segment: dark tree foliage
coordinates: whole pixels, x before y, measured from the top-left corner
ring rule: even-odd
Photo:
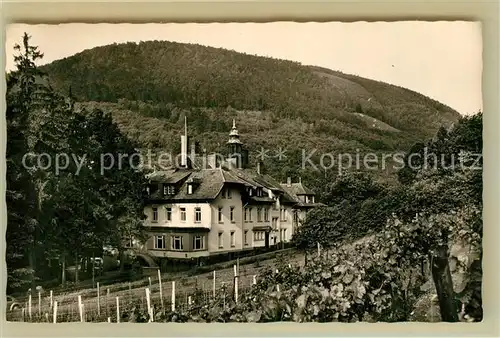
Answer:
[[[17,69],[8,75],[7,88],[7,199],[8,221],[6,236],[7,246],[8,292],[27,290],[29,286],[33,289],[37,281],[54,278],[52,264],[59,261],[61,265],[57,272],[64,283],[66,263],[73,262],[78,264],[81,258],[90,256],[105,244],[121,248],[125,238],[142,237],[143,200],[142,191],[144,176],[137,169],[137,163],[129,159],[136,153],[134,144],[123,135],[110,116],[98,111],[76,113],[72,96],[66,98],[55,92],[50,85],[48,77],[36,67],[36,61],[43,56],[37,48],[29,44],[29,36],[25,33],[22,45],[14,47],[18,54],[15,58]],[[116,162],[111,170],[102,170],[107,158],[117,162],[121,155],[126,160],[121,163]],[[61,166],[56,170],[56,160]]]

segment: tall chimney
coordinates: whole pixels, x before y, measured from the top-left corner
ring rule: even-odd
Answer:
[[[185,117],[184,135],[181,136],[181,166],[186,167],[187,167],[187,154],[188,150],[187,137],[187,117]]]
[[[291,177],[287,177],[287,186],[290,187],[291,185]]]

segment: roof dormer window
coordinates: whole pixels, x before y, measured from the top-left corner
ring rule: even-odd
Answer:
[[[175,187],[172,185],[164,185],[164,191],[163,189],[164,195],[174,195],[175,193]]]
[[[175,189],[173,185],[164,185],[163,188],[163,195],[175,195]]]

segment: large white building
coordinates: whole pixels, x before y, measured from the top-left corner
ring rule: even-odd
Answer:
[[[217,159],[215,155],[193,159],[187,154],[188,143],[186,134],[181,137],[181,166],[169,170],[157,171],[149,175],[148,196],[145,211],[147,218],[144,223],[150,236],[145,246],[150,256],[175,259],[192,259],[239,252],[260,247],[273,247],[289,241],[300,221],[309,209],[319,205],[315,200],[315,195],[300,182],[292,183],[289,178],[286,183],[278,183],[271,177],[261,172],[259,164],[255,170],[248,168],[248,152],[244,149],[234,122],[228,143],[229,153],[225,159]]]

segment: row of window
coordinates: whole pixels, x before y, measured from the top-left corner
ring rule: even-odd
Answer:
[[[269,220],[269,212],[270,212],[268,208],[263,208],[259,207],[258,209],[257,207],[257,222],[262,222],[262,214],[264,214],[264,222],[268,222]],[[244,209],[244,221],[247,222],[252,222],[253,220],[252,219],[253,209],[252,207],[248,207]],[[264,211],[263,213],[261,212]]]
[[[223,207],[218,207],[218,221],[219,223],[223,223]],[[235,208],[234,206],[230,206],[230,220],[231,222],[235,222],[235,215],[234,210],[235,212]]]
[[[164,185],[163,190],[163,194],[166,195],[175,195],[176,193],[176,191],[175,186],[171,185]],[[187,194],[193,194],[193,185],[192,183],[188,183],[187,186]]]
[[[202,218],[202,214],[201,209],[200,207],[195,207],[194,222],[198,223],[201,222]],[[165,207],[165,217],[166,221],[171,221],[172,219],[172,208],[170,207]],[[180,211],[180,218],[181,222],[185,222],[187,218],[186,215],[186,208],[181,206]],[[152,209],[152,221],[157,223],[158,219],[158,208],[154,207]]]
[[[171,235],[170,238],[170,250],[184,250],[184,236],[180,235]],[[205,236],[193,236],[192,241],[192,250],[201,250],[205,249]],[[155,235],[154,238],[154,249],[165,249],[167,248],[165,235]],[[265,238],[265,231],[253,231],[254,237],[254,241],[263,241]],[[224,248],[224,239],[223,232],[219,232],[218,237],[218,246],[220,249]],[[236,242],[235,235],[235,231],[230,231],[230,246],[235,248]],[[280,229],[280,238],[285,241],[287,240],[287,229]],[[245,246],[249,245],[249,231],[245,229],[244,234],[244,244]]]
[[[224,239],[223,232],[219,232],[218,237],[218,246],[220,249],[224,248]],[[231,247],[235,247],[236,243],[235,236],[235,231],[231,231],[230,234],[230,245]]]
[[[202,212],[200,207],[195,207],[194,222],[200,223],[202,219]],[[172,221],[172,207],[165,207],[165,217],[166,221]],[[158,208],[153,206],[152,211],[152,222],[158,222]],[[180,211],[180,221],[185,222],[187,218],[186,215],[186,208],[181,206]],[[223,207],[218,207],[218,219],[219,223],[223,223]],[[230,221],[233,222],[235,221],[235,215],[234,213],[235,207],[231,206],[230,209]]]
[[[264,196],[264,192],[262,188],[257,188],[255,189],[250,187],[246,189],[249,196],[253,196],[254,195],[258,197],[260,197]]]
[[[171,185],[164,185],[164,195],[175,195],[175,187]]]
[[[170,250],[184,250],[184,236],[178,235],[171,235],[170,238]],[[203,250],[205,247],[205,236],[193,236],[192,241],[192,250]],[[166,235],[158,235],[154,237],[154,249],[167,249],[166,242]]]
[[[254,232],[254,240],[257,241],[261,241],[265,239],[265,232],[263,231],[258,231]]]
[[[262,222],[262,209],[264,212],[264,223],[269,221],[269,208],[257,208],[257,222]],[[250,208],[244,208],[244,222],[252,222],[253,208],[249,207]],[[200,223],[202,219],[202,212],[200,207],[195,207],[194,222]],[[172,207],[165,207],[165,218],[167,222],[172,220]],[[181,206],[180,211],[180,222],[186,222],[186,208]],[[280,215],[282,221],[286,221],[288,217],[288,212],[286,208],[281,208]],[[154,207],[152,209],[152,222],[158,222],[158,208]],[[223,207],[218,207],[218,222],[223,224]],[[235,207],[231,205],[230,210],[230,221],[235,223],[235,215],[234,213]],[[273,226],[276,226],[277,219],[273,218]]]

